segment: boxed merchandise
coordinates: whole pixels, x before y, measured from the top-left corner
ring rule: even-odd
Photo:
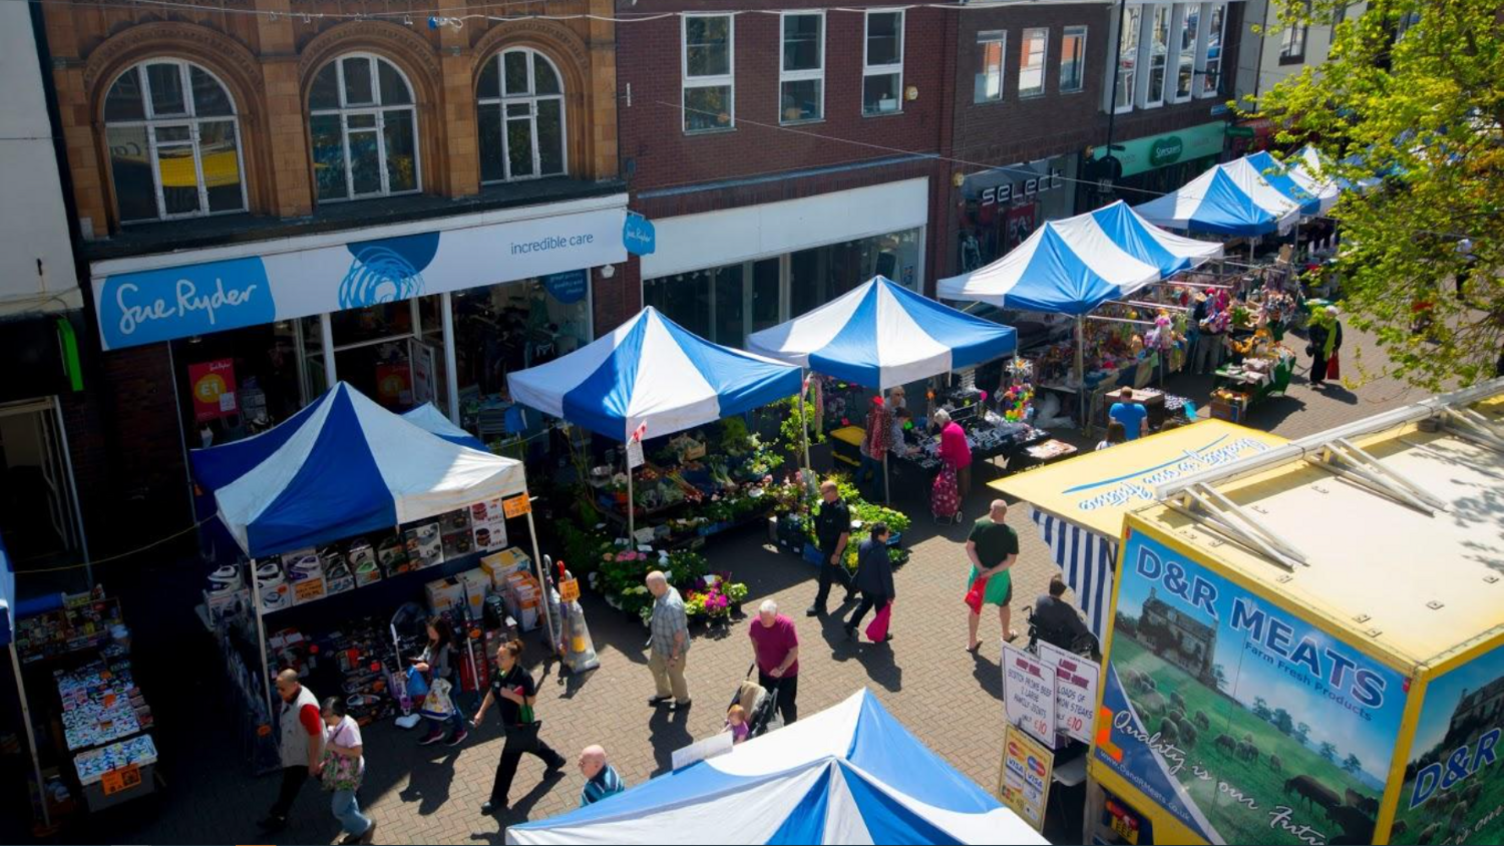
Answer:
[[[459,573],[455,578],[459,580],[465,591],[465,599],[467,603],[467,614],[470,619],[480,619],[483,615],[483,610],[485,599],[490,592],[493,584],[489,573],[482,569],[478,568]]]
[[[507,577],[513,573],[530,571],[532,563],[530,557],[518,548],[513,547],[485,557],[481,559],[481,569],[489,574],[494,588],[499,590],[505,587]]]
[[[452,560],[461,556],[470,554],[474,549],[469,509],[459,509],[442,515],[440,519],[443,553],[445,560]]]
[[[388,577],[401,573],[406,572],[410,569],[406,544],[402,537],[394,534],[381,539],[376,548],[376,557],[382,571]]]
[[[425,586],[425,593],[428,605],[432,612],[438,614],[458,608],[464,604],[465,588],[458,578],[451,577],[428,582]]]
[[[530,573],[522,571],[513,573],[506,577],[505,595],[509,598],[508,603],[509,609],[517,620],[522,631],[531,631],[538,626],[539,607],[542,600],[542,592],[538,582]]]
[[[294,606],[321,599],[325,594],[325,583],[322,565],[317,551],[313,547],[281,555],[287,580],[290,586],[290,600]]]
[[[369,541],[363,539],[352,542],[347,551],[346,558],[349,570],[354,579],[356,586],[364,586],[380,580],[381,576],[381,570],[377,562],[376,553]]]
[[[473,504],[470,508],[471,529],[474,543],[473,548],[478,551],[489,552],[503,548],[507,545],[507,537],[503,504],[498,498]]]
[[[284,578],[280,564],[274,559],[263,559],[252,564],[254,575],[257,581],[260,596],[261,612],[268,613],[290,607],[292,603],[290,588]]]
[[[405,532],[407,555],[413,569],[421,569],[438,565],[444,560],[441,536],[438,522],[431,522],[409,528]]]

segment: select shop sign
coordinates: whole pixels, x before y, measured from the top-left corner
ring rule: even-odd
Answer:
[[[625,208],[613,207],[515,221],[486,223],[483,216],[451,219],[458,225],[438,231],[414,232],[395,226],[372,231],[385,236],[344,243],[314,236],[287,242],[290,248],[253,255],[234,255],[233,248],[198,251],[202,260],[184,262],[181,255],[170,266],[150,266],[162,256],[95,263],[93,284],[104,350],[110,350],[517,280],[563,274],[626,260],[621,234]]]
[[[1129,176],[1179,163],[1220,154],[1223,150],[1226,133],[1226,123],[1216,121],[1176,132],[1123,142],[1123,149],[1114,153],[1122,165],[1122,176]],[[1105,153],[1105,148],[1098,148],[1095,157],[1100,159]]]

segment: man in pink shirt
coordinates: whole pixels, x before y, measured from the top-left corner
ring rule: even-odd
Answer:
[[[797,719],[798,636],[793,620],[779,613],[777,604],[772,600],[766,600],[760,605],[758,617],[751,622],[749,629],[759,675],[759,684],[770,692],[777,690],[777,705],[785,726],[792,723]]]

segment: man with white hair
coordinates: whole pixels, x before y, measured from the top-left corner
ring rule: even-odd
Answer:
[[[625,784],[616,770],[607,761],[607,756],[603,746],[591,745],[581,751],[578,761],[579,770],[586,780],[580,799],[580,807],[588,806],[625,790]]]
[[[761,603],[757,618],[750,623],[749,632],[759,676],[759,684],[771,693],[777,691],[777,705],[785,726],[797,720],[797,691],[799,643],[795,623],[790,617],[779,613],[777,603],[770,599]]]
[[[650,623],[649,664],[656,686],[656,693],[648,702],[655,707],[672,701],[671,710],[685,710],[691,705],[685,674],[685,661],[690,642],[685,607],[678,591],[668,583],[664,572],[654,570],[646,576],[646,586],[655,598]]]

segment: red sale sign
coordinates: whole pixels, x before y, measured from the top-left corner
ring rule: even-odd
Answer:
[[[203,422],[237,414],[236,385],[233,359],[226,358],[213,361],[188,365],[188,374],[196,422]]]

